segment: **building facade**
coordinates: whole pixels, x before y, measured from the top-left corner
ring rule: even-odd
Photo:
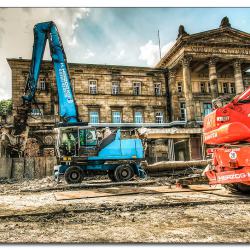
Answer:
[[[222,20],[219,28],[199,33],[189,35],[185,30],[183,26],[180,26],[177,40],[175,44],[155,67],[169,70],[169,81],[168,85],[170,90],[171,116],[171,120],[186,120],[189,122],[202,121],[205,115],[211,112],[212,106],[211,101],[219,96],[227,95],[232,97],[240,93],[250,85],[250,79],[248,71],[250,67],[250,34],[232,28],[227,17]]]
[[[121,127],[125,135],[132,135],[135,128],[147,128],[145,135],[148,142],[146,153],[148,161],[152,162],[162,160],[181,160],[200,159],[204,157],[204,150],[202,142],[201,130],[203,117],[212,111],[212,99],[225,95],[232,97],[241,92],[250,85],[250,78],[248,71],[250,64],[250,34],[232,28],[227,18],[223,18],[219,28],[199,33],[189,35],[181,24],[179,33],[175,44],[160,61],[156,66],[151,68],[145,67],[119,66],[115,65],[69,64],[71,82],[77,105],[80,119],[101,128],[108,127]],[[59,121],[57,91],[52,62],[44,61],[42,65],[35,102],[32,107],[32,111],[28,123],[41,146],[41,154],[52,148],[53,144],[53,136],[41,131],[51,131],[55,123]],[[7,59],[12,71],[12,85],[13,113],[18,112],[18,108],[21,104],[21,95],[23,94],[30,65],[30,60],[20,59]]]

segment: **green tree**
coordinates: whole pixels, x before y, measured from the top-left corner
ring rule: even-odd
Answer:
[[[12,108],[12,100],[10,99],[6,100],[4,100],[0,101],[0,116],[5,116],[11,114]]]

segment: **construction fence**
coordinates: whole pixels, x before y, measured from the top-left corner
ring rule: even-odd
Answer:
[[[20,158],[2,158],[4,157],[0,158],[0,178],[5,178],[18,180],[27,179],[38,179],[42,178],[46,176],[50,176],[54,173],[53,172],[54,165],[57,165],[57,161],[56,157],[40,157]]]

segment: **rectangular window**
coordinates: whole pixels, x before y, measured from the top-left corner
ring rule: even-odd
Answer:
[[[156,83],[154,84],[155,96],[160,96],[161,94],[161,83]]]
[[[212,104],[210,103],[205,103],[203,104],[204,116],[205,116],[212,112]]]
[[[143,115],[141,111],[135,111],[135,112],[134,116],[135,115],[134,119],[135,123],[143,123]]]
[[[38,89],[41,90],[46,90],[46,83],[45,78],[41,78],[40,80],[39,78],[39,85]]]
[[[80,145],[81,147],[86,146],[96,146],[98,141],[97,142],[96,130],[93,128],[89,128],[91,129],[80,129],[79,132],[79,137]]]
[[[112,111],[112,123],[121,123],[121,112],[119,111]]]
[[[181,102],[180,105],[180,117],[182,121],[185,121],[186,119],[186,106],[184,102]]]
[[[92,123],[99,123],[99,112],[97,111],[90,111],[89,114],[89,122]]]
[[[112,95],[118,95],[120,92],[120,83],[118,82],[112,82]]]
[[[33,108],[31,111],[31,115],[34,116],[42,116],[43,114],[43,110],[38,108]]]
[[[208,84],[208,92],[211,93],[211,85],[209,81]]]
[[[182,93],[182,82],[178,82],[177,87],[177,89],[178,93]]]
[[[89,80],[89,93],[92,94],[97,94],[97,81],[95,80]]]
[[[200,82],[200,89],[201,93],[205,93],[206,91],[206,87],[205,82]]]
[[[229,83],[223,83],[223,93],[229,93],[228,84]]]
[[[163,123],[164,122],[163,113],[162,111],[159,111],[155,113],[155,122],[158,123]]]
[[[235,83],[230,83],[230,93],[235,93]]]
[[[138,96],[139,95],[141,94],[141,83],[139,82],[134,82],[133,85],[133,94]]]

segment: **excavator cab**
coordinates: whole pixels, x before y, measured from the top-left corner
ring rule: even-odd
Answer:
[[[80,157],[84,158],[90,156],[96,156],[98,153],[99,144],[96,129],[92,127],[85,127],[74,126],[70,127],[64,127],[56,128],[57,132],[57,136],[56,149],[57,153],[60,158],[69,157]]]

